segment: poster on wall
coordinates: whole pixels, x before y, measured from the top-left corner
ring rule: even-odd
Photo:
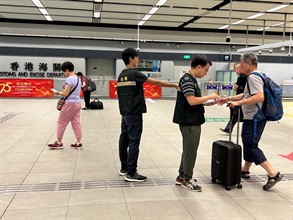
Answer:
[[[54,80],[50,79],[38,79],[20,78],[16,79],[10,78],[0,78],[0,97],[15,97],[15,98],[19,97],[38,98],[53,98],[54,95],[50,88],[54,88]]]
[[[145,98],[161,98],[161,88],[162,87],[147,83],[145,83],[143,84],[144,90],[144,94]],[[109,83],[109,98],[117,98],[117,81],[115,80],[110,80]]]

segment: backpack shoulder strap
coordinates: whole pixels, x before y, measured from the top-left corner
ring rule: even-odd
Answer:
[[[264,80],[265,74],[257,72],[254,72],[250,73],[258,76],[263,80],[264,85],[263,89],[265,93],[265,81]],[[250,95],[251,97],[250,85],[249,87],[249,82],[248,81],[250,80],[247,79],[247,88]],[[260,107],[259,107],[258,103],[254,104],[256,105],[258,109],[261,113],[262,114],[263,114]]]
[[[254,72],[250,73],[258,76],[263,79],[264,79],[265,75],[264,73],[256,72]]]

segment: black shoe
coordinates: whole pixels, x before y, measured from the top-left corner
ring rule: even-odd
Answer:
[[[268,176],[268,182],[263,186],[263,190],[267,191],[268,190],[271,188],[284,177],[282,174],[281,175],[279,171],[278,174],[274,177],[272,177]]]
[[[248,171],[241,171],[241,178],[248,179],[250,178],[250,172]]]
[[[89,108],[85,107],[83,108],[81,109],[83,110],[87,110]]]
[[[147,177],[145,176],[140,175],[137,173],[136,173],[132,176],[131,176],[127,174],[125,178],[125,181],[132,182],[142,182],[147,180]]]
[[[228,133],[230,132],[224,129],[220,128],[220,130],[226,133]]]
[[[189,180],[185,180],[185,178],[182,182],[181,187],[182,187],[189,190],[194,191],[200,192],[202,191],[202,187],[198,185],[197,185],[195,181],[191,179]]]
[[[120,169],[119,174],[120,176],[124,176],[127,175],[127,171],[122,169]]]

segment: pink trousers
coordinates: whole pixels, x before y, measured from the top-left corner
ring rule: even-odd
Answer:
[[[82,129],[80,121],[80,116],[81,102],[77,103],[73,102],[67,102],[69,103],[65,103],[59,115],[58,121],[57,124],[57,138],[63,138],[64,133],[67,126],[70,121],[76,138],[81,138],[82,136]]]

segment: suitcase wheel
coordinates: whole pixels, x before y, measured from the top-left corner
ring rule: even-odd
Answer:
[[[216,178],[212,178],[211,182],[212,180],[212,183],[216,183]]]
[[[237,188],[240,189],[242,188],[242,184],[237,184]]]
[[[226,190],[229,191],[231,190],[231,186],[226,186]]]

